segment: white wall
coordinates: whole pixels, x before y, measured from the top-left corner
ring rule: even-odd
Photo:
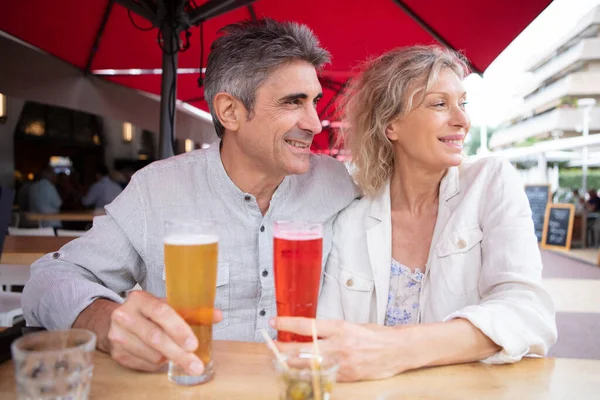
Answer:
[[[14,187],[14,131],[16,126],[24,104],[24,100],[12,97],[7,97],[7,119],[5,123],[0,125],[0,185],[3,186]]]

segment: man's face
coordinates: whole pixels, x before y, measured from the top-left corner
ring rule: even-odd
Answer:
[[[301,61],[295,61],[272,72],[256,93],[255,107],[250,119],[243,118],[235,135],[238,147],[256,166],[274,176],[300,174],[307,172],[310,166],[309,158],[310,148],[314,135],[323,130],[316,109],[317,101],[322,97],[322,90],[315,69],[311,64]]]

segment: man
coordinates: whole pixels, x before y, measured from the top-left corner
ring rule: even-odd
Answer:
[[[216,220],[221,224],[216,308],[222,310],[222,321],[213,327],[214,338],[244,341],[260,341],[262,327],[275,336],[267,321],[276,314],[272,262],[272,225],[275,220],[294,219],[324,223],[324,260],[331,249],[332,223],[337,214],[357,196],[357,190],[342,164],[329,157],[311,155],[309,149],[313,136],[322,130],[315,106],[322,94],[316,71],[330,58],[309,29],[303,25],[266,20],[229,26],[213,44],[205,79],[205,93],[220,141],[207,148],[154,163],[135,174],[127,188],[114,202],[106,207],[107,215],[95,218],[93,228],[85,235],[33,264],[31,279],[24,290],[23,309],[28,323],[54,329],[76,327],[91,329],[98,335],[98,347],[125,366],[154,372],[169,359],[193,374],[202,373],[203,365],[192,352],[198,344],[189,326],[161,298],[165,296],[163,248],[164,221],[169,219]],[[137,282],[144,290],[131,293],[125,302],[116,294],[131,289]]]
[[[98,165],[96,175],[97,182],[92,185],[86,195],[81,200],[82,204],[87,207],[92,206],[96,209],[103,209],[106,205],[111,203],[122,191],[121,186],[110,178],[108,168],[104,165]]]
[[[62,205],[62,201],[55,186],[56,182],[56,174],[50,167],[46,167],[40,174],[40,179],[31,185],[28,191],[29,203],[29,211],[41,214],[58,214]],[[61,221],[52,220],[50,221],[41,221],[41,227],[61,227]]]

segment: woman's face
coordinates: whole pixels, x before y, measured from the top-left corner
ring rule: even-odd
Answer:
[[[411,111],[393,121],[386,130],[386,134],[393,144],[398,162],[407,162],[414,163],[429,170],[440,170],[459,165],[462,161],[462,153],[464,140],[470,128],[470,120],[465,110],[466,98],[466,93],[459,77],[450,68],[443,68],[429,91],[422,96],[418,94],[413,100],[416,105]]]

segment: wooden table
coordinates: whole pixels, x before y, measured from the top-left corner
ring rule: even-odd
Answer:
[[[28,220],[40,222],[41,221],[50,221],[48,220],[57,221],[87,221],[91,222],[95,216],[104,215],[104,212],[90,211],[83,211],[79,212],[66,212],[54,214],[49,214],[27,213],[26,216]]]
[[[405,373],[386,380],[352,383],[336,384],[333,395],[333,400],[372,399],[382,399],[384,394],[399,392],[406,394],[402,399],[433,399],[456,400],[471,399],[502,400],[598,399],[600,394],[600,361],[594,360],[560,359],[527,359],[511,365],[489,365],[478,363],[426,369]],[[222,400],[278,400],[278,387],[270,353],[264,344],[233,342],[215,342],[216,375],[212,382],[192,387],[178,386],[169,382],[165,373],[155,374],[134,372],[119,366],[105,354],[97,352],[95,356],[95,366],[90,399],[174,399],[178,398]],[[11,362],[0,365],[0,391],[6,399],[15,398],[14,370]]]
[[[58,237],[26,236],[6,236],[5,239],[0,263],[5,264],[22,264],[29,265],[47,253],[55,251],[59,249],[65,244],[74,239],[73,237]]]

